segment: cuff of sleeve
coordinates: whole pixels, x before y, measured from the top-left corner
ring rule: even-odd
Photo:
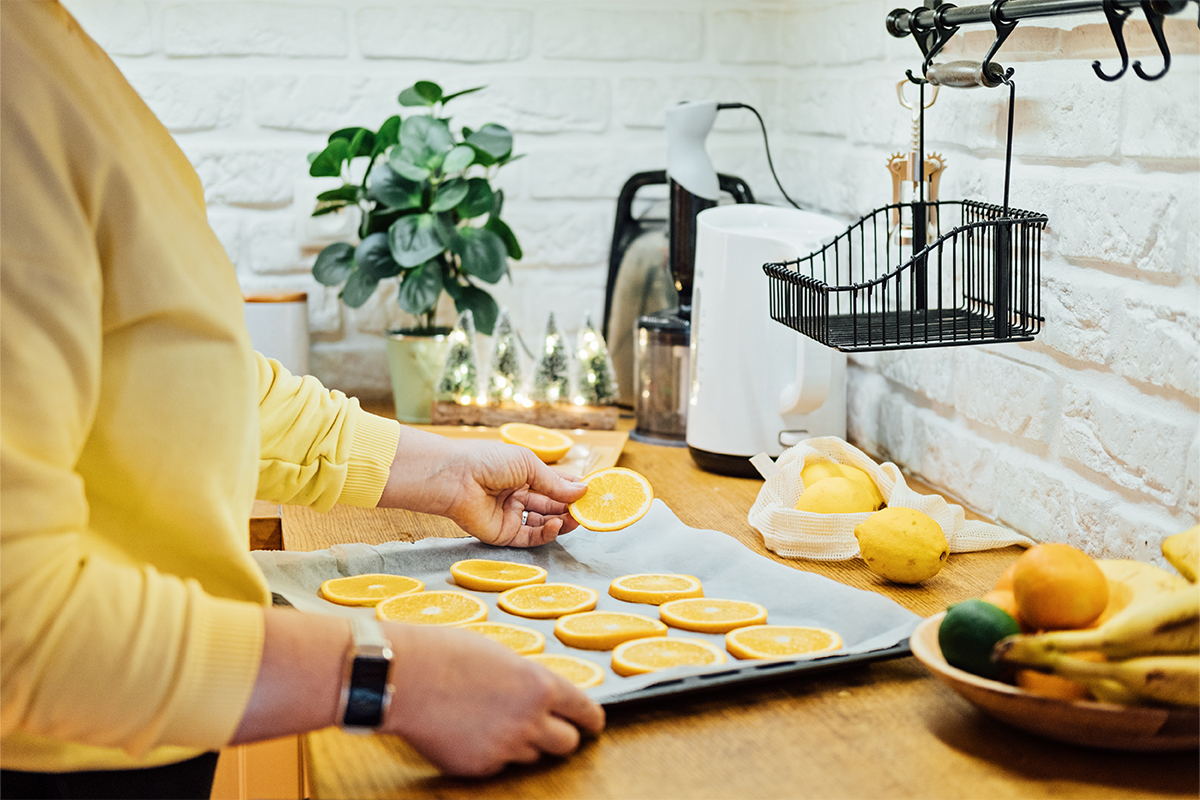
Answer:
[[[363,507],[373,507],[378,504],[389,477],[400,435],[400,426],[398,422],[365,412],[355,402],[351,408],[355,418],[351,448],[347,465],[347,475],[338,503]]]

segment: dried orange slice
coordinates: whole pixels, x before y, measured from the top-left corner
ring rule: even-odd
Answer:
[[[618,675],[627,676],[642,674],[677,666],[702,666],[726,663],[725,654],[716,646],[705,640],[669,637],[637,639],[624,642],[616,647],[612,656],[612,668]]]
[[[499,431],[502,440],[507,443],[526,447],[534,452],[539,459],[548,464],[561,460],[575,443],[572,438],[558,431],[533,424],[516,422],[510,422],[500,426]]]
[[[425,587],[422,581],[404,576],[388,574],[363,574],[326,580],[321,585],[318,592],[320,597],[336,604],[347,606],[374,606],[381,600],[397,595],[420,591]]]
[[[520,655],[527,655],[541,653],[544,649],[545,637],[541,632],[521,626],[495,622],[473,622],[458,627],[478,633],[491,639]]]
[[[597,686],[603,682],[605,673],[602,667],[588,660],[574,656],[562,654],[547,654],[543,653],[525,656],[529,659],[535,661],[568,680],[580,689]]]
[[[468,559],[451,564],[450,571],[458,585],[468,590],[498,592],[519,586],[545,582],[547,571],[539,566],[484,559]]]
[[[817,654],[839,650],[842,646],[842,639],[835,631],[814,627],[771,625],[753,625],[732,630],[726,634],[726,649],[739,659],[775,659]]]
[[[506,612],[519,616],[537,619],[547,619],[590,610],[595,607],[598,597],[598,592],[590,588],[564,583],[546,583],[518,587],[502,592],[497,599],[497,605]]]
[[[566,646],[590,650],[610,650],[627,640],[648,637],[666,637],[668,627],[661,622],[641,615],[623,612],[590,611],[561,616],[556,622],[554,632],[556,637]]]
[[[376,616],[380,620],[419,625],[458,625],[486,620],[488,607],[476,597],[455,591],[430,591],[414,593],[387,598],[376,605]]]
[[[654,496],[651,485],[645,477],[635,471],[618,467],[609,467],[592,472],[583,478],[588,490],[581,498],[568,507],[569,513],[585,528],[596,531],[611,531],[621,529],[638,521],[648,512]]]
[[[650,573],[623,575],[613,580],[608,590],[611,597],[628,602],[657,605],[674,599],[703,597],[702,583],[694,576],[678,574]]]
[[[706,633],[725,633],[736,628],[765,623],[767,618],[767,610],[759,604],[747,601],[705,598],[690,598],[670,601],[659,606],[660,618],[667,624],[680,629]]]

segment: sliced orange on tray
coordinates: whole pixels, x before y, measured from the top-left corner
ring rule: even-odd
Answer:
[[[589,611],[558,617],[554,631],[556,637],[566,646],[589,650],[610,650],[627,640],[648,637],[666,637],[668,627],[661,622],[641,615],[625,612]]]
[[[545,636],[539,631],[521,626],[495,622],[476,622],[460,625],[462,629],[478,633],[506,647],[519,655],[529,655],[543,652],[545,644]]]
[[[546,582],[547,572],[544,568],[532,565],[485,559],[468,559],[456,562],[450,566],[450,571],[456,583],[465,589],[478,591],[499,592],[519,586]]]
[[[660,619],[670,626],[686,630],[705,633],[725,633],[736,628],[766,623],[767,608],[749,601],[706,598],[687,598],[666,602],[659,607]]]
[[[397,595],[420,591],[425,587],[422,581],[404,576],[389,574],[371,573],[331,579],[322,582],[318,592],[319,596],[335,604],[347,606],[374,606],[381,600]]]
[[[720,648],[705,640],[670,637],[636,639],[624,642],[614,649],[612,657],[612,669],[619,675],[626,677],[678,666],[706,666],[725,663],[727,658]]]
[[[588,587],[565,583],[545,583],[517,587],[502,592],[497,599],[497,605],[504,611],[519,616],[536,619],[550,619],[573,613],[588,611],[595,607],[599,595],[597,591]]]
[[[777,659],[819,654],[839,650],[842,646],[842,639],[836,632],[823,628],[800,626],[766,625],[753,625],[732,630],[726,634],[726,650],[739,659]]]
[[[704,596],[700,580],[690,575],[659,573],[641,573],[622,576],[612,580],[608,592],[613,597],[627,602],[657,605],[676,599],[699,597]]]
[[[430,591],[412,593],[388,598],[376,605],[376,617],[381,620],[418,625],[458,625],[486,620],[488,611],[487,605],[474,596],[454,591]]]
[[[499,431],[502,441],[511,444],[523,446],[533,451],[538,458],[548,464],[562,460],[574,444],[574,440],[559,431],[528,423],[510,422],[500,426]]]
[[[624,528],[640,520],[650,509],[654,495],[648,479],[635,471],[619,467],[610,467],[595,471],[583,477],[583,481],[587,486],[587,492],[578,500],[568,507],[569,513],[585,528],[595,531],[612,531]]]
[[[605,674],[603,668],[593,662],[574,656],[562,654],[549,654],[544,653],[525,656],[529,659],[535,661],[561,676],[565,678],[579,688],[590,688],[602,684]]]

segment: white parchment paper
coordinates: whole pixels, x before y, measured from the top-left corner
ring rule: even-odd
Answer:
[[[622,575],[643,572],[670,572],[694,575],[701,580],[706,597],[755,601],[768,608],[768,624],[815,625],[838,631],[845,645],[834,657],[890,648],[908,637],[921,618],[877,593],[857,589],[761,557],[725,533],[688,528],[658,499],[645,518],[621,531],[601,533],[579,529],[545,546],[529,549],[488,546],[473,539],[425,539],[414,543],[348,544],[317,552],[257,551],[253,553],[273,590],[304,612],[373,616],[373,608],[348,608],[327,602],[316,594],[325,579],[364,573],[394,573],[423,580],[427,590],[449,589],[461,591],[450,574],[449,565],[464,558],[489,558],[545,567],[550,582],[567,582],[592,587],[600,593],[597,610],[633,612],[657,619],[657,606],[619,601],[606,593],[611,580]],[[728,664],[702,668],[678,668],[644,676],[620,677],[610,669],[611,652],[578,650],[561,644],[553,634],[554,620],[533,620],[511,615],[496,607],[496,593],[472,592],[489,606],[488,620],[513,623],[540,630],[546,637],[546,652],[568,653],[594,661],[606,669],[606,680],[588,693],[600,702],[612,701],[655,684],[681,676],[726,670],[744,663],[730,656]],[[707,639],[724,649],[724,635],[695,633],[671,628],[668,636]]]

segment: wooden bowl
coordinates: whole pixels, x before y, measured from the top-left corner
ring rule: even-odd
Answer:
[[[910,638],[912,652],[935,676],[985,713],[1012,726],[1050,739],[1083,746],[1126,751],[1159,752],[1195,750],[1200,744],[1200,709],[1179,707],[1127,706],[1090,701],[1070,701],[1044,697],[1028,693],[1014,686],[979,677],[949,665],[943,657],[938,641],[938,631],[943,613],[920,622]]]

